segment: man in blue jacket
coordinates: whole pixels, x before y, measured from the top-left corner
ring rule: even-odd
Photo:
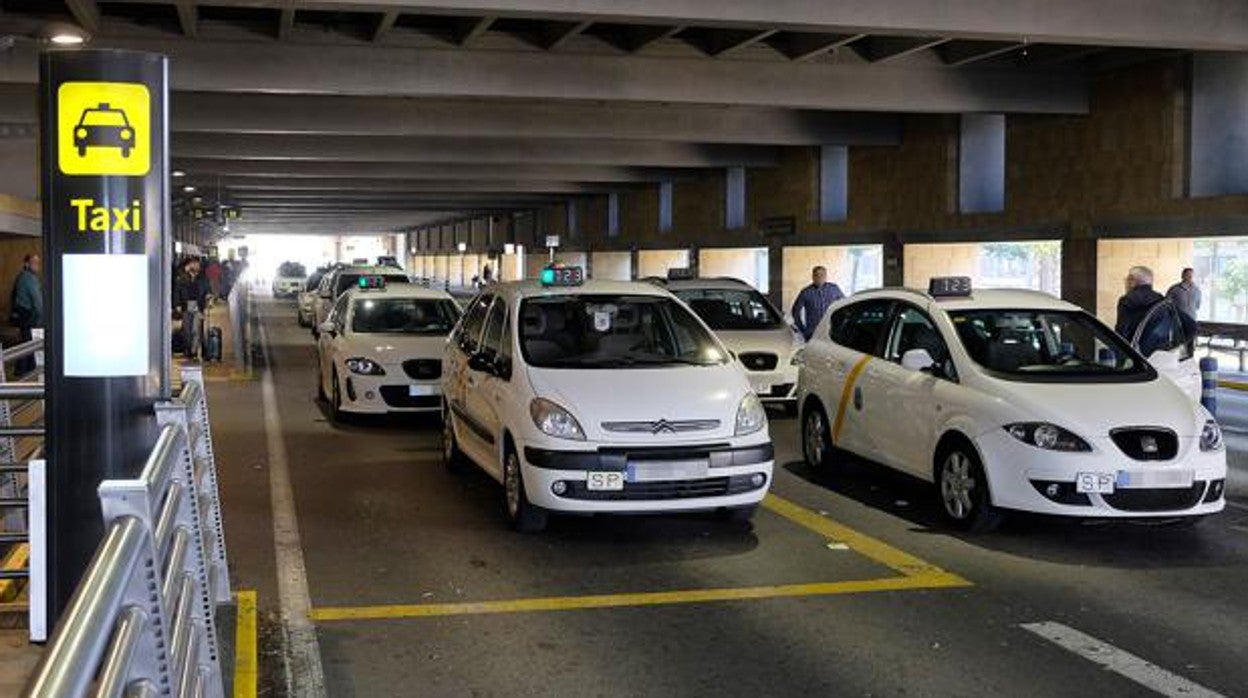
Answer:
[[[823,266],[815,266],[812,271],[812,283],[800,292],[791,310],[791,315],[796,326],[806,340],[810,339],[826,311],[836,301],[845,297],[838,285],[827,280],[827,269]]]
[[[26,342],[33,338],[33,328],[43,327],[43,308],[42,285],[39,275],[41,271],[41,257],[36,254],[25,255],[23,267],[15,279],[11,295],[11,307],[10,322],[19,329],[21,341]],[[36,368],[34,357],[30,356],[17,361],[13,369],[18,377],[32,371]]]

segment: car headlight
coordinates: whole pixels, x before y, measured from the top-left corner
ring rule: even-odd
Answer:
[[[767,419],[764,407],[755,393],[749,393],[744,397],[739,406],[736,416],[735,435],[740,436],[752,434],[761,430],[767,425]]]
[[[76,137],[81,138],[86,138],[88,134],[87,130],[83,128],[80,128],[75,131]]]
[[[1202,430],[1200,441],[1200,451],[1220,451],[1224,446],[1222,431],[1216,421],[1212,420],[1206,421]]]
[[[553,402],[542,398],[535,398],[530,404],[530,413],[533,421],[539,430],[545,434],[558,438],[583,441],[586,437],[583,430],[573,415],[567,410]]]
[[[1052,424],[1039,422],[1009,424],[1004,427],[1009,434],[1020,441],[1029,445],[1048,450],[1072,452],[1087,452],[1092,450],[1089,444],[1081,438],[1067,430]]]
[[[357,357],[347,359],[345,362],[346,367],[353,373],[361,375],[373,375],[377,376],[386,374],[384,370],[380,364],[368,358]]]

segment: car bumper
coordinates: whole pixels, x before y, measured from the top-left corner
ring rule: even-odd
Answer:
[[[402,412],[438,412],[441,406],[441,387],[438,381],[418,381],[398,376],[364,376],[351,374],[344,379],[341,408],[345,412],[361,414],[382,414]],[[411,386],[418,386],[419,395],[411,395]]]
[[[1203,452],[1194,444],[1181,444],[1179,458],[1161,462],[1136,461],[1121,453],[1109,439],[1094,444],[1091,453],[1064,453],[1043,450],[1017,441],[1002,429],[980,437],[977,442],[985,463],[993,504],[999,508],[1053,515],[1087,518],[1168,518],[1206,515],[1221,511],[1225,507],[1226,451]],[[1094,473],[1110,475],[1120,482],[1131,481],[1128,486],[1115,486],[1113,494],[1078,493],[1074,484],[1079,473]],[[1184,486],[1162,479],[1191,472],[1190,485]]]
[[[759,503],[770,488],[775,453],[769,440],[750,444],[719,444],[713,447],[677,446],[645,450],[645,464],[639,464],[642,454],[635,448],[601,446],[597,449],[576,451],[529,445],[522,448],[522,469],[527,495],[533,504],[555,511],[578,513],[605,513],[628,514],[707,511],[728,508],[753,506]],[[708,465],[703,476],[647,479],[637,473],[651,464],[660,468],[672,463],[685,463],[703,459]],[[587,490],[588,473],[596,471],[625,472],[627,480],[622,491],[600,492]],[[553,493],[557,483],[563,483],[564,494]]]
[[[752,388],[764,404],[783,404],[795,402],[797,395],[798,366],[782,366],[772,371],[753,371],[747,370],[746,374]]]

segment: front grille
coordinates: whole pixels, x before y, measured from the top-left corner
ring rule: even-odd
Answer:
[[[772,384],[770,392],[761,394],[758,396],[765,398],[784,398],[788,397],[793,388],[794,383]]]
[[[585,481],[567,481],[568,488],[563,496],[567,498],[592,501],[628,501],[685,499],[743,494],[761,488],[753,485],[750,481],[750,474],[741,476],[721,477],[693,480],[680,480],[652,482],[625,483],[623,491],[588,491]]]
[[[755,371],[771,371],[775,369],[778,364],[778,357],[776,354],[764,352],[746,352],[738,355],[741,362],[748,370]]]
[[[435,395],[411,396],[407,386],[382,386],[380,390],[381,396],[388,406],[399,408],[439,408],[441,404],[441,396]]]
[[[683,433],[712,430],[719,428],[722,423],[718,420],[686,420],[670,421],[662,419],[655,421],[621,421],[603,422],[601,426],[605,431],[621,433],[647,433],[651,434],[670,433]]]
[[[1196,505],[1204,494],[1206,482],[1196,480],[1190,488],[1176,488],[1118,489],[1112,494],[1101,495],[1109,506],[1122,511],[1139,512],[1174,511],[1186,510]]]
[[[1110,437],[1123,453],[1134,460],[1145,461],[1164,461],[1176,458],[1178,449],[1178,437],[1172,430],[1157,428],[1126,428],[1111,431]]]
[[[441,376],[441,361],[434,359],[415,359],[402,362],[402,367],[406,374],[411,378],[418,380],[438,380]]]

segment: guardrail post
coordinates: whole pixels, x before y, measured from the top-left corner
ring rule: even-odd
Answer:
[[[1218,365],[1217,359],[1209,356],[1200,359],[1199,363],[1201,374],[1202,387],[1201,394],[1201,404],[1212,414],[1216,417],[1217,411],[1217,400],[1216,393],[1217,387]]]
[[[28,600],[29,604],[28,615],[29,635],[31,642],[43,642],[47,640],[49,630],[47,588],[47,532],[46,509],[46,460],[30,460],[28,468],[28,531],[30,551],[29,558]]]
[[[221,509],[215,456],[206,393],[204,387],[202,367],[184,367],[181,374],[184,386],[194,383],[198,385],[198,399],[188,403],[183,401],[190,446],[199,478],[196,483],[200,496],[202,523],[208,534],[206,559],[215,574],[213,587],[216,603],[228,603],[231,599],[227,550]]]

